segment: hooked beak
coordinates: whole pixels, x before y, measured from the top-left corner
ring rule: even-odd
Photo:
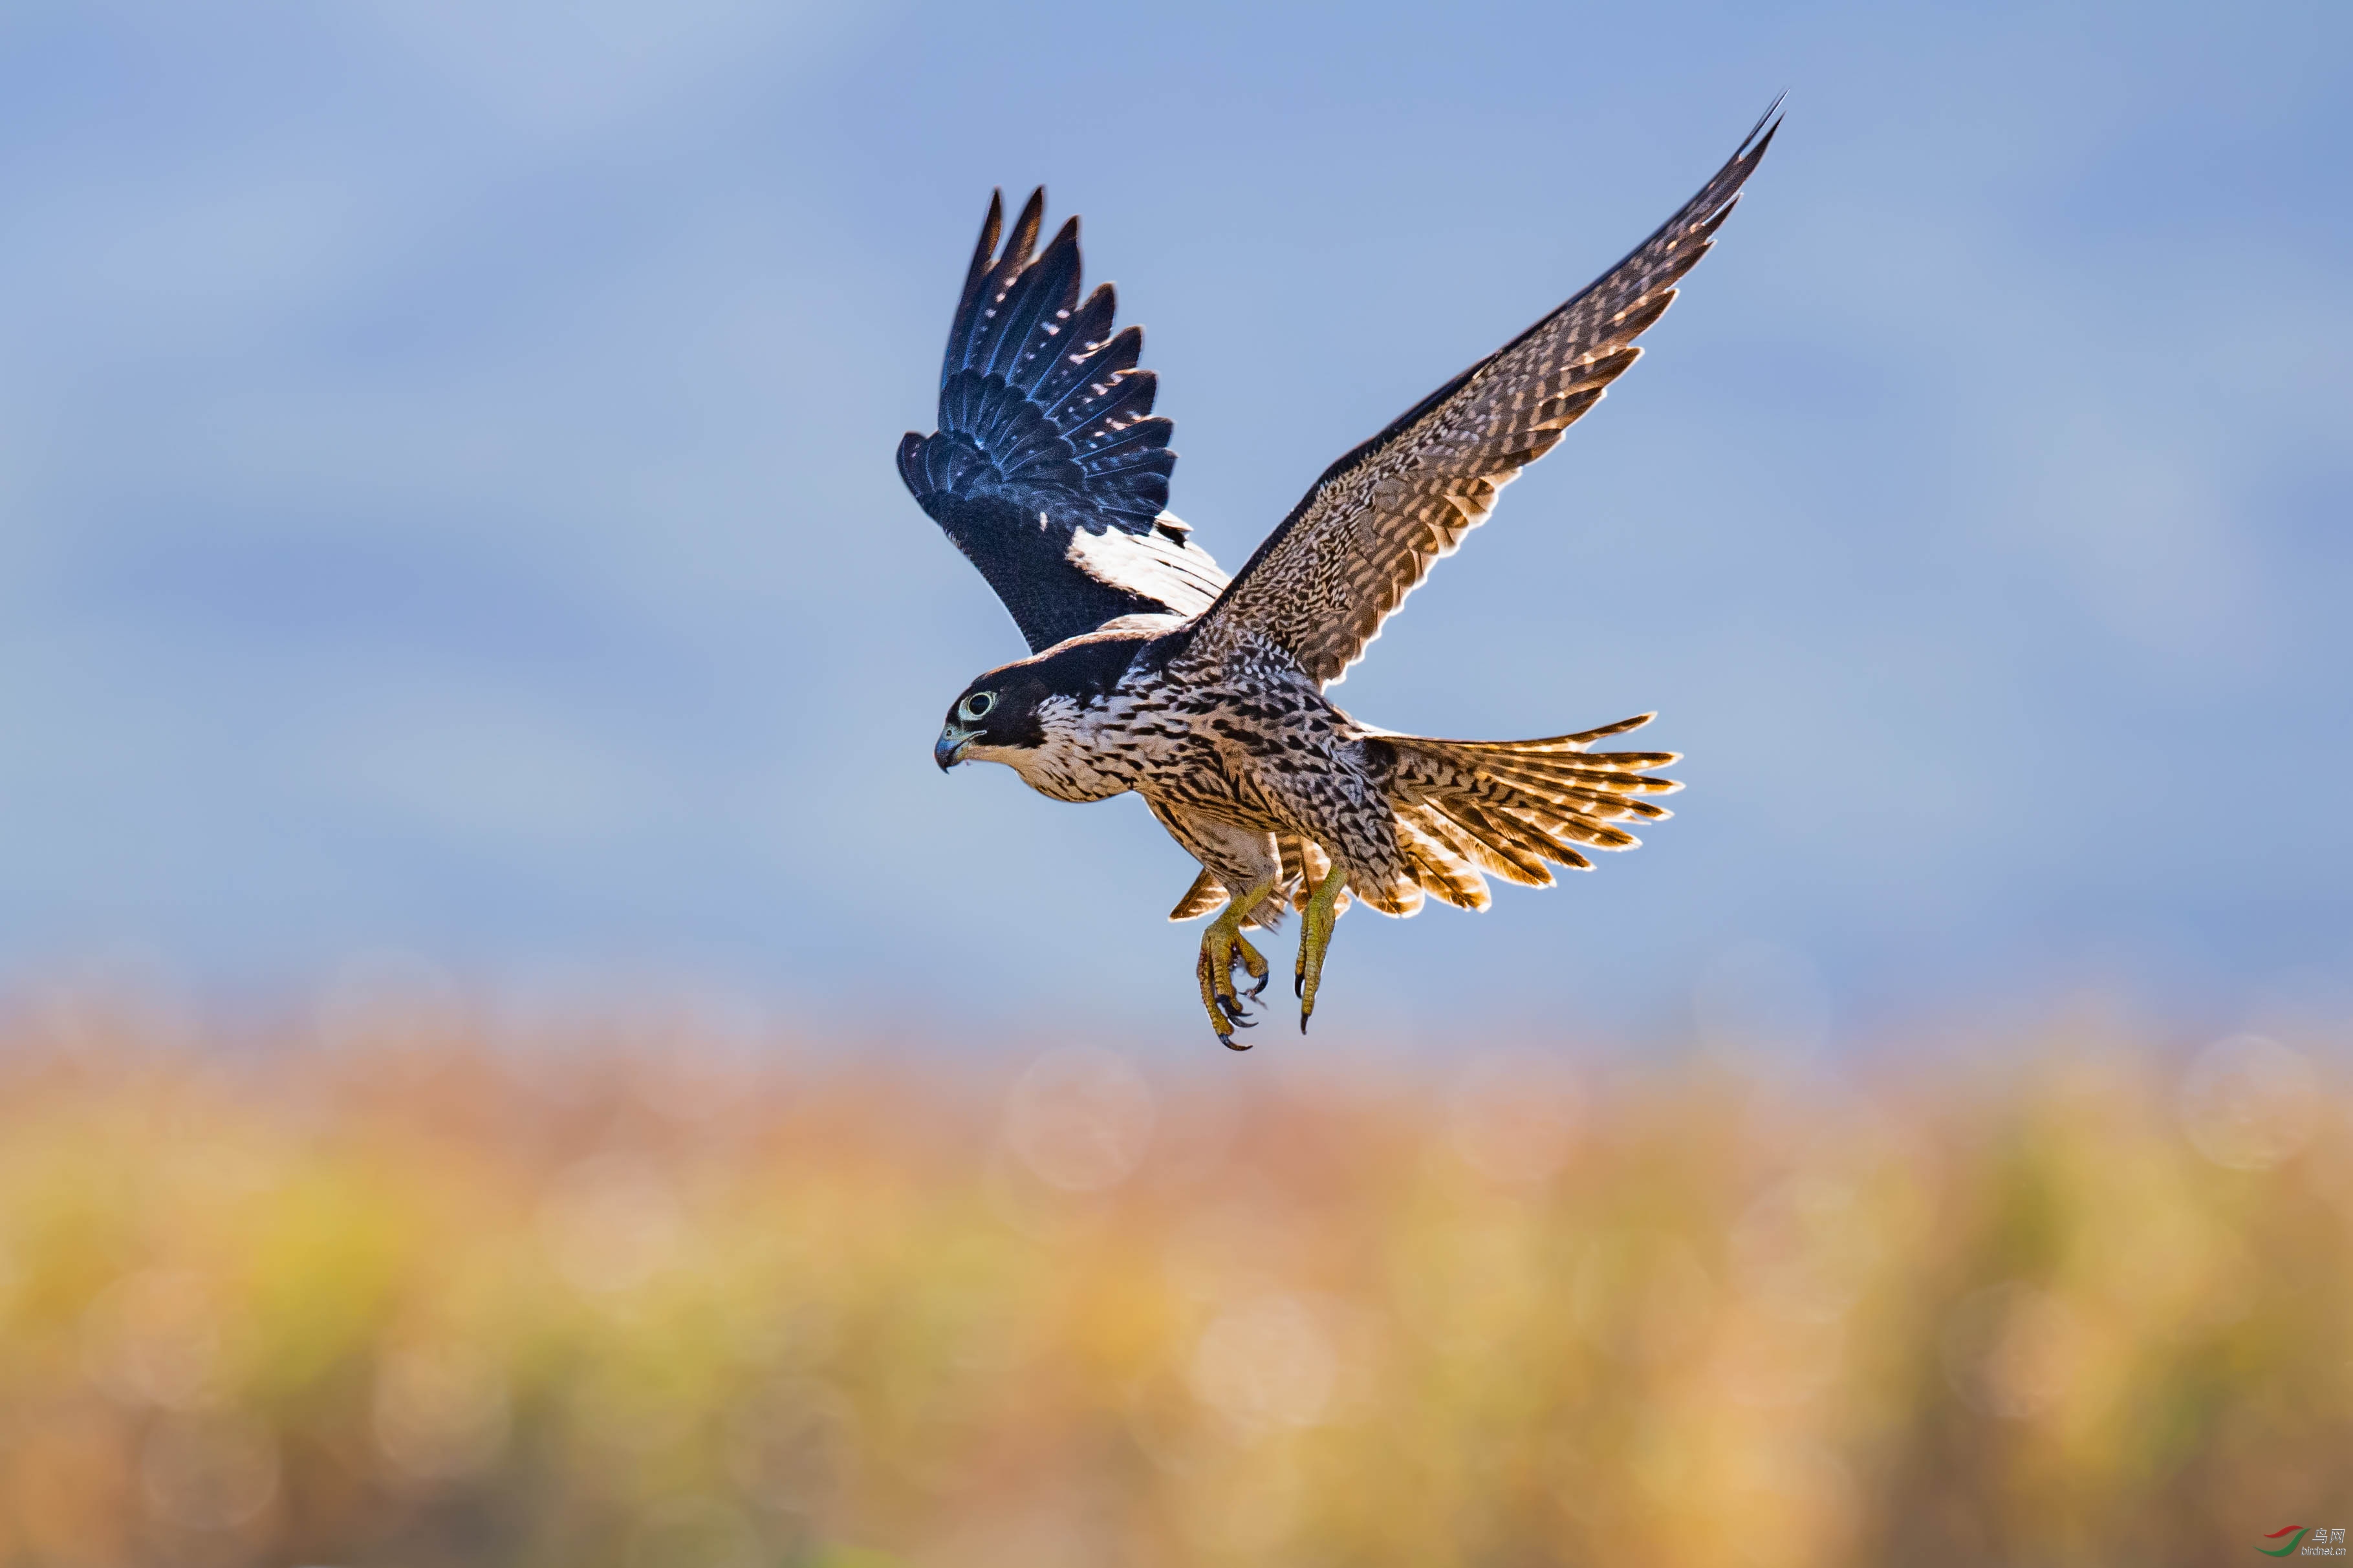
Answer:
[[[944,773],[960,762],[962,749],[977,735],[978,731],[961,728],[951,723],[944,729],[934,749],[934,761]]]

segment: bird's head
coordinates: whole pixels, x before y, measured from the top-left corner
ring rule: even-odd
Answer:
[[[972,681],[952,704],[934,751],[934,758],[943,772],[969,760],[1012,762],[1007,752],[1036,749],[1046,739],[1037,709],[1051,693],[1032,665],[1028,661],[985,673]]]
[[[1067,741],[1080,714],[1113,691],[1137,655],[1154,640],[1148,633],[1126,629],[1098,632],[1070,639],[1030,658],[990,670],[970,682],[951,706],[933,754],[943,772],[966,760],[1002,762],[1030,776],[1025,763],[1036,761],[1059,733]]]

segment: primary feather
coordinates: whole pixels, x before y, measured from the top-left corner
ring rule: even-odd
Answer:
[[[1551,448],[1641,353],[1631,342],[1660,317],[1675,298],[1674,285],[1704,254],[1778,128],[1768,112],[1728,162],[1680,211],[1621,262],[1507,345],[1458,375],[1331,467],[1256,552],[1202,618],[1198,639],[1214,648],[1258,637],[1286,651],[1314,680],[1338,682],[1432,564],[1491,513],[1501,488]]]
[[[898,468],[910,491],[997,591],[1034,652],[1128,616],[1194,616],[1213,601],[1227,579],[1166,508],[1176,455],[1166,448],[1173,422],[1150,413],[1157,392],[1155,373],[1138,368],[1140,328],[1113,331],[1115,290],[1106,282],[1082,301],[1078,220],[1069,219],[1043,252],[1034,255],[1044,204],[1042,188],[1029,197],[999,254],[1003,199],[993,195],[949,335],[940,379],[938,429],[928,437],[910,432],[898,448]]]

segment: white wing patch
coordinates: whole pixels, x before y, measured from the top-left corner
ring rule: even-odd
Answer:
[[[1136,535],[1114,529],[1096,532],[1082,527],[1073,532],[1065,552],[1067,560],[1096,581],[1157,601],[1188,618],[1207,609],[1223,590],[1228,580],[1210,555],[1185,537],[1187,527],[1166,512],[1151,531]]]

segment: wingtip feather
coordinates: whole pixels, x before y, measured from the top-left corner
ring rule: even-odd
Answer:
[[[1733,163],[1745,164],[1750,172],[1759,163],[1783,122],[1781,109],[1787,95],[1786,90],[1777,96],[1743,141],[1734,155]]]
[[[1045,196],[1044,186],[1040,184],[1035,188],[1022,208],[1006,248],[1005,259],[1014,261],[1013,272],[1028,265],[1033,257],[1041,227]]]
[[[993,264],[1003,226],[1003,195],[1000,187],[993,190],[989,204],[968,268],[964,292],[964,302],[968,301]]]

